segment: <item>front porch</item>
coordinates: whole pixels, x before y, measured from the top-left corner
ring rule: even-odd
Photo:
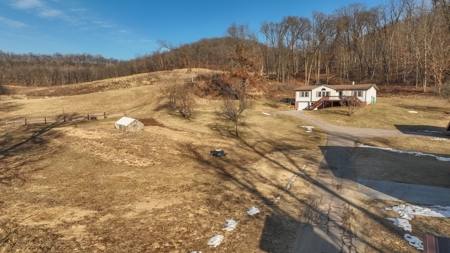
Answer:
[[[319,100],[313,103],[308,109],[310,110],[319,109],[323,109],[328,107],[341,106],[365,106],[366,104],[365,102],[361,101],[358,97],[354,96],[324,96]]]

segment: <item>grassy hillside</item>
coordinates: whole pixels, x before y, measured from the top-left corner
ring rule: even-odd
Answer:
[[[290,252],[299,226],[305,223],[305,210],[311,209],[312,186],[318,172],[327,136],[318,128],[308,134],[302,126],[306,123],[290,117],[273,114],[274,108],[263,99],[254,101],[254,108],[249,111],[240,138],[233,136],[233,127],[216,115],[222,105],[220,100],[197,98],[197,114],[190,120],[171,114],[160,105],[159,90],[166,84],[188,81],[198,74],[210,75],[210,70],[194,69],[192,74],[184,70],[151,73],[78,85],[21,90],[22,99],[11,99],[0,101],[1,120],[48,117],[64,114],[78,114],[109,113],[109,118],[95,121],[81,121],[56,124],[14,125],[0,127],[0,252],[64,252],[68,251],[97,252],[188,252],[196,250],[204,252]],[[408,125],[416,122],[410,117],[418,117],[423,125],[427,118],[435,120],[429,125],[438,125],[436,118],[447,111],[446,107],[432,108],[432,114],[423,117],[428,107],[414,107],[405,100],[397,105],[381,98],[378,104],[361,109],[351,117],[342,115],[342,108],[312,112],[313,116],[326,118],[334,123],[375,127],[390,127],[394,124]],[[377,226],[378,237],[372,233],[364,240],[385,252],[406,252],[411,249],[394,228],[386,223],[381,209],[387,203],[368,203],[369,216],[355,217]],[[148,123],[144,130],[136,132],[120,132],[112,126],[124,113]],[[215,234],[224,234],[224,242],[217,248],[209,248],[206,243]],[[229,218],[240,222],[235,230],[226,232],[221,229]],[[224,149],[228,156],[220,158],[209,155],[212,149]],[[254,205],[262,211],[253,217],[245,213]],[[397,117],[388,117],[387,109],[392,107]],[[285,185],[298,173],[288,192]],[[409,114],[406,110],[418,110],[417,114]],[[55,97],[45,98],[46,94],[59,94]],[[374,120],[373,113],[379,113],[379,120]]]
[[[299,220],[298,215],[305,207],[311,192],[312,180],[316,175],[321,153],[319,147],[324,144],[325,135],[318,130],[311,136],[298,126],[301,122],[292,118],[262,114],[269,109],[260,103],[250,112],[240,139],[229,133],[233,129],[217,117],[216,112],[221,105],[219,101],[199,100],[198,113],[191,121],[169,114],[163,109],[159,109],[158,91],[165,83],[180,81],[191,77],[184,71],[174,71],[167,75],[161,75],[159,81],[151,84],[81,95],[47,98],[0,101],[3,118],[49,116],[63,113],[116,112],[126,111],[127,115],[153,123],[140,132],[121,132],[112,127],[121,114],[96,121],[87,121],[2,127],[0,137],[1,149],[0,164],[0,238],[6,238],[6,243],[0,243],[0,252],[63,252],[68,251],[101,252],[190,252],[194,250],[205,252],[250,252],[262,248],[287,250],[291,248]],[[227,238],[218,249],[207,247],[209,238],[219,233]],[[280,241],[274,245],[264,232],[275,228],[284,230],[278,236]],[[238,227],[233,232],[223,232],[222,228],[228,218],[239,221]],[[224,149],[227,154],[224,158],[212,157],[209,151],[214,149]],[[283,190],[295,173],[301,173],[287,194]],[[253,217],[245,213],[254,205],[262,211]],[[302,173],[299,169],[306,163],[307,169]],[[282,201],[275,203],[276,196],[282,196]]]

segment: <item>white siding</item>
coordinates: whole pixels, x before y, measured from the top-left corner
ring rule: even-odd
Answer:
[[[308,106],[312,100],[311,95],[312,92],[310,91],[296,91],[296,97],[295,97],[297,105],[297,110],[303,110],[308,108]],[[302,97],[302,93],[304,94],[305,92],[309,93],[307,95],[309,96],[305,97]]]
[[[321,99],[322,97],[323,96],[318,96],[318,92],[323,92],[321,91],[328,92],[329,94],[329,96],[337,96],[336,91],[333,89],[324,86],[320,86],[312,90],[312,101],[316,101]]]
[[[296,91],[296,101],[311,101],[311,91]],[[307,97],[302,97],[302,93],[305,93],[303,92],[308,92]]]
[[[370,88],[370,89],[366,91],[366,100],[367,104],[371,104],[372,102],[372,97],[373,99],[373,103],[377,102],[376,101],[376,89],[373,87]]]

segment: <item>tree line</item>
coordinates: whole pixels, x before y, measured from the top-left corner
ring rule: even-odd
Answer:
[[[353,4],[340,8],[329,14],[314,11],[310,18],[295,16],[286,16],[279,22],[263,22],[258,31],[252,31],[247,24],[231,24],[223,38],[204,39],[188,44],[172,45],[165,41],[159,41],[160,49],[150,54],[137,57],[128,61],[104,58],[100,55],[78,54],[63,55],[58,53],[53,55],[0,53],[0,84],[12,84],[29,86],[70,84],[154,71],[198,67],[214,69],[232,69],[237,65],[234,57],[237,46],[245,47],[249,54],[248,58],[253,62],[255,74],[263,75],[279,82],[285,83],[294,78],[304,81],[305,85],[347,82],[355,81],[360,83],[369,82],[387,85],[409,85],[422,88],[425,92],[429,86],[439,90],[450,84],[450,0],[419,1],[411,0],[389,0],[386,4],[371,8],[361,4]]]
[[[301,75],[307,84],[329,83],[331,78],[337,78],[341,81],[371,82],[386,85],[397,84],[420,86],[424,91],[430,86],[440,89],[444,82],[449,82],[450,68],[450,0],[434,0],[430,4],[426,1],[419,2],[412,0],[392,0],[387,4],[367,9],[363,4],[354,4],[337,9],[329,15],[315,11],[310,19],[302,17],[288,16],[278,23],[262,23],[260,31],[263,36],[267,51],[263,53],[264,59],[262,64],[266,73],[276,73],[277,81],[284,81],[292,77]]]

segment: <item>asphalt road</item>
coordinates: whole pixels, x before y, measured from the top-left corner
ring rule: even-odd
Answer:
[[[301,227],[297,234],[293,252],[329,253],[358,252],[364,252],[364,244],[358,236],[345,228],[353,227],[352,220],[348,218],[351,214],[351,210],[358,205],[355,201],[363,196],[374,198],[396,200],[405,200],[390,193],[396,189],[403,187],[399,196],[407,196],[409,191],[416,198],[415,204],[422,201],[411,192],[422,190],[417,188],[423,186],[393,183],[389,182],[369,182],[359,180],[353,168],[353,157],[355,141],[361,138],[384,136],[400,136],[405,134],[397,130],[347,127],[338,126],[309,117],[303,111],[286,111],[276,113],[292,116],[303,120],[316,127],[323,129],[328,135],[327,145],[323,151],[324,158],[321,162],[314,188],[315,193],[310,205],[313,209],[314,214],[310,215],[308,224]],[[436,200],[442,200],[442,196],[450,193],[450,189],[435,187]],[[425,198],[428,204],[433,204],[433,200],[429,199],[430,193]],[[371,185],[365,187],[364,183]]]

